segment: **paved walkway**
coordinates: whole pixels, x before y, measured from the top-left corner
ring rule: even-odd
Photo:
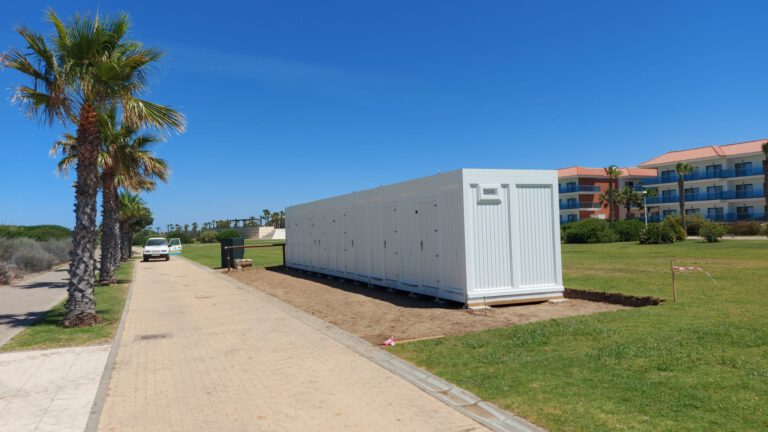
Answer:
[[[484,430],[480,425],[405,381],[288,314],[276,305],[277,300],[250,288],[245,289],[181,259],[165,262],[138,263],[127,317],[99,426],[100,431],[467,431]]]
[[[51,271],[30,279],[8,285],[0,285],[0,347],[31,323],[41,318],[44,313],[67,296],[68,275],[66,265],[64,267]]]
[[[85,428],[95,396],[109,352],[109,345],[48,350],[15,352],[0,354],[0,432],[81,432]]]

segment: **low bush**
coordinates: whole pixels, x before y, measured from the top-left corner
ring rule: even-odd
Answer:
[[[53,239],[51,240],[39,242],[39,244],[44,251],[55,257],[57,263],[67,262],[69,259],[69,255],[72,248],[72,244],[70,239]]]
[[[22,272],[14,265],[9,263],[0,261],[0,285],[4,285],[9,284],[16,278],[20,276]]]
[[[235,230],[231,229],[224,229],[226,230],[219,231],[216,235],[217,240],[220,242],[225,239],[233,238],[237,238],[241,237],[239,233]]]
[[[662,224],[670,229],[674,235],[675,241],[683,241],[687,236],[685,231],[682,226],[678,217],[670,216],[666,216]]]
[[[14,266],[20,272],[37,272],[47,270],[59,263],[67,261],[71,245],[70,240],[58,240],[38,241],[25,237],[20,238],[0,238],[0,262]]]
[[[726,234],[726,229],[723,225],[707,221],[700,226],[699,235],[703,237],[707,242],[717,242],[722,237]]]
[[[631,219],[629,220],[617,221],[611,224],[611,228],[614,232],[618,241],[638,241],[643,230],[646,227],[642,221],[635,219]]]
[[[727,225],[727,232],[732,235],[760,235],[762,228],[760,222],[756,221],[740,221]]]
[[[610,227],[608,221],[597,219],[585,219],[580,221],[569,224],[568,228],[564,230],[565,240],[566,243],[607,243],[616,241],[617,237],[615,232]]]
[[[167,233],[165,237],[169,240],[173,238],[179,238],[182,244],[193,243],[194,239],[189,233],[179,230],[176,231],[172,231]]]
[[[218,241],[217,237],[217,233],[214,231],[204,231],[200,233],[199,232],[197,239],[198,242],[203,243],[214,243]]]
[[[700,235],[700,229],[703,224],[707,222],[705,218],[700,215],[696,214],[692,214],[690,215],[686,215],[686,227],[687,235],[696,236]]]
[[[676,236],[674,231],[668,224],[660,223],[654,223],[649,225],[641,234],[639,240],[640,244],[661,244],[674,243],[676,240]]]

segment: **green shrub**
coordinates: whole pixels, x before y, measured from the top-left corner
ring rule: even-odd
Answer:
[[[707,242],[716,242],[722,237],[726,234],[726,230],[723,225],[707,221],[701,225],[699,233]]]
[[[655,223],[653,224],[649,224],[647,228],[641,233],[639,240],[641,244],[662,244],[673,243],[676,241],[676,237],[675,233],[669,224],[659,223]]]
[[[225,239],[234,238],[238,238],[242,236],[235,230],[231,229],[224,229],[226,230],[219,231],[216,235],[217,240],[220,242]]]
[[[580,221],[569,224],[569,227],[564,231],[566,243],[607,243],[616,241],[616,235],[609,225],[608,221],[597,219],[585,219]]]
[[[218,241],[216,231],[203,231],[198,235],[197,240],[198,242],[203,243],[214,243]]]
[[[611,228],[614,232],[618,241],[638,241],[642,232],[645,227],[644,223],[636,219],[631,219],[629,220],[617,221],[611,224]]]
[[[193,243],[194,239],[189,233],[181,230],[174,231],[170,231],[164,236],[169,240],[173,238],[179,238],[182,244]]]
[[[692,214],[690,215],[686,215],[686,227],[687,235],[696,236],[700,235],[700,229],[703,224],[707,222],[705,218],[700,215],[696,214]]]
[[[134,234],[132,244],[135,246],[144,246],[149,238],[156,237],[165,237],[164,234],[148,230],[142,230]]]
[[[64,239],[71,238],[71,230],[65,227],[56,225],[15,226],[9,225],[0,225],[0,237],[7,238],[17,238],[24,237],[36,240],[43,241],[54,239]]]
[[[761,231],[761,226],[760,222],[756,221],[740,221],[728,225],[727,232],[732,235],[760,235]]]
[[[672,216],[667,216],[661,224],[669,228],[672,232],[676,241],[683,241],[686,237],[686,233],[682,226],[678,217]]]

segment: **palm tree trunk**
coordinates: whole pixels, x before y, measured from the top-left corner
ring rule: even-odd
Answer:
[[[119,253],[119,234],[118,207],[114,174],[110,172],[105,172],[102,176],[102,235],[101,250],[100,285],[110,285],[116,283],[115,274],[116,264],[115,255]]]
[[[121,260],[125,261],[131,258],[131,230],[129,222],[121,222],[120,225],[120,242]]]
[[[64,327],[90,326],[97,322],[94,289],[94,263],[97,235],[96,212],[96,200],[99,187],[98,163],[99,137],[96,113],[92,105],[86,103],[81,107],[77,135],[78,155],[77,168],[77,180],[75,184],[75,226],[73,232],[73,246],[70,254],[68,296],[65,315],[62,321]]]
[[[684,179],[682,174],[678,174],[678,187],[679,201],[680,219],[683,230],[687,230],[685,219],[685,198],[684,194],[685,190],[684,183]]]
[[[614,183],[612,178],[609,178],[609,222],[615,222],[616,218],[616,213],[615,209],[616,205],[616,199],[614,191],[617,188],[614,188]]]

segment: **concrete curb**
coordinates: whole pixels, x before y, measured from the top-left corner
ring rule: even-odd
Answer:
[[[133,259],[133,264],[132,277],[121,317],[104,369],[91,410],[84,432],[97,432],[101,415],[108,392],[109,387],[117,356],[122,335],[125,325],[128,309],[130,305],[133,291],[136,280],[136,273],[137,261]]]
[[[183,257],[180,257],[188,262],[213,274],[234,287],[246,291],[263,299],[304,324],[331,338],[356,353],[400,377],[454,409],[493,431],[504,432],[541,432],[546,430],[526,420],[481,399],[474,394],[409,363],[394,355],[377,347],[366,341],[262,291],[229,277],[222,273]]]

